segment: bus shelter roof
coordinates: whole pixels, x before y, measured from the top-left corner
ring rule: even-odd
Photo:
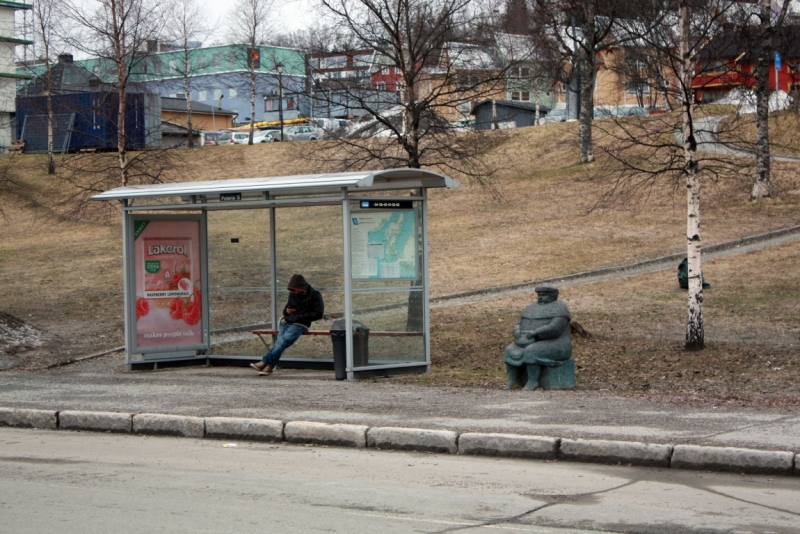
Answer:
[[[460,186],[459,182],[447,176],[423,169],[400,168],[384,170],[319,174],[214,180],[198,182],[182,182],[145,185],[136,185],[113,189],[94,196],[93,200],[126,200],[167,197],[187,197],[219,195],[240,193],[243,197],[284,195],[313,195],[331,193],[339,193],[344,188],[353,193],[377,191],[385,191],[421,188],[455,188]]]

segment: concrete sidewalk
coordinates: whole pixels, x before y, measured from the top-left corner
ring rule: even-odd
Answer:
[[[505,433],[573,439],[604,439],[677,445],[684,444],[800,452],[800,410],[752,409],[741,407],[663,403],[652,397],[620,397],[607,392],[563,391],[512,391],[460,388],[425,387],[399,384],[388,380],[335,382],[332,372],[289,370],[278,370],[270,377],[260,377],[250,368],[180,368],[151,372],[121,373],[118,355],[59,369],[32,372],[12,371],[0,373],[0,407],[63,410],[173,414],[206,417],[217,416],[351,424],[375,427],[411,427],[466,432]]]

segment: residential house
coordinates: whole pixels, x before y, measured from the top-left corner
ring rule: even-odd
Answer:
[[[540,105],[551,110],[556,104],[556,75],[551,61],[546,58],[541,50],[537,50],[530,36],[507,34],[499,34],[497,38],[498,53],[504,67],[505,83],[505,100],[515,102],[526,102]]]
[[[199,102],[191,101],[192,129],[214,131],[233,128],[236,115],[234,111]],[[186,97],[161,97],[161,117],[163,121],[188,127],[188,109]]]
[[[759,43],[747,38],[743,32],[729,29],[710,43],[703,52],[692,85],[696,100],[700,102],[713,102],[724,98],[735,88],[753,89],[756,84],[755,69],[761,49]],[[771,93],[777,89],[800,97],[800,24],[782,27],[774,37],[772,48],[780,54],[779,69],[773,53],[769,67],[768,89]]]

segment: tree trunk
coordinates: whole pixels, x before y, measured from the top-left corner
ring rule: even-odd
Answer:
[[[46,92],[47,111],[48,119],[47,123],[48,147],[48,152],[47,175],[54,175],[56,168],[54,158],[54,117],[52,104],[51,85],[51,71],[49,61],[47,61],[45,66],[46,70],[46,81],[47,85]],[[47,58],[47,48],[45,52]]]
[[[690,26],[688,0],[681,0],[679,11],[681,34],[680,40],[683,123],[683,144],[687,193],[687,229],[688,289],[688,315],[685,346],[686,350],[703,350],[704,340],[702,278],[700,226],[700,185],[698,172],[697,147],[693,129],[694,105],[691,84],[695,70],[695,65],[689,45],[689,30]]]
[[[253,145],[254,129],[255,109],[256,87],[257,83],[255,70],[251,66],[250,73],[251,77],[250,98],[250,123],[248,145]]]
[[[769,133],[769,86],[770,66],[772,53],[771,10],[770,0],[761,0],[760,23],[760,40],[761,49],[755,70],[756,84],[756,144],[755,148],[756,166],[756,175],[750,198],[753,200],[770,196],[771,192],[770,176],[771,168]]]
[[[593,108],[595,59],[594,54],[595,44],[594,40],[595,32],[595,3],[591,1],[585,4],[585,20],[583,26],[584,43],[578,52],[579,56],[577,60],[581,77],[579,88],[581,94],[579,116],[580,160],[582,164],[594,162],[592,135]]]
[[[193,130],[192,123],[192,119],[191,98],[189,78],[190,59],[188,55],[188,43],[185,43],[184,48],[184,88],[186,97],[187,113],[187,129],[188,127],[187,144],[187,148],[194,148]]]
[[[118,158],[121,182],[121,187],[126,187],[128,184],[129,172],[126,148],[125,127],[126,91],[125,86],[120,86],[119,93],[119,99],[117,129]]]

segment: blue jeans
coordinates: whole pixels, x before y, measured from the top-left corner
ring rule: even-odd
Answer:
[[[270,365],[273,369],[278,362],[283,352],[289,347],[307,330],[301,325],[282,323],[279,328],[279,331],[275,343],[268,353],[261,360],[266,365]]]

